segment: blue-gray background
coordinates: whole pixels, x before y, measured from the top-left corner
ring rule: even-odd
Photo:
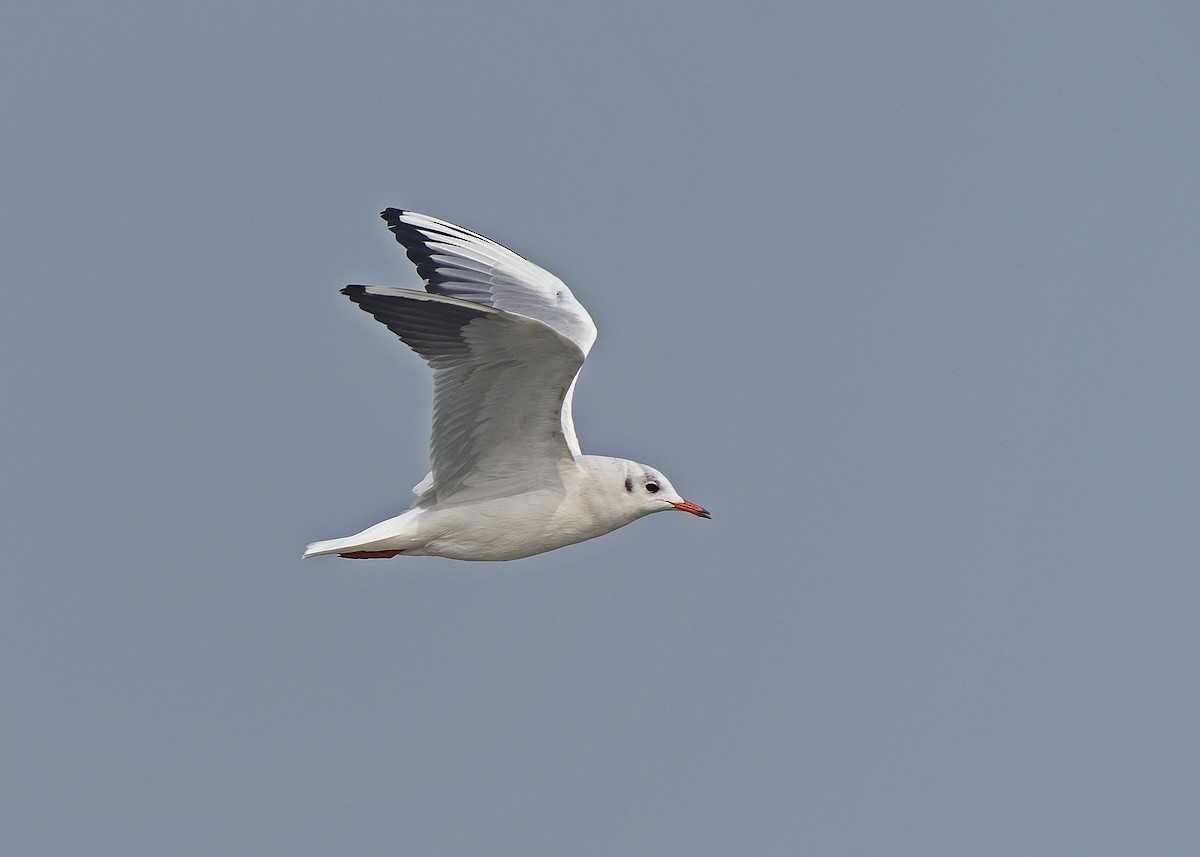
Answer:
[[[1199,467],[1200,9],[1195,3],[617,3],[9,4],[0,27],[3,98],[2,529],[0,839],[11,854],[665,854],[1185,854],[1200,841]],[[715,518],[658,515],[605,538],[516,563],[299,561],[305,542],[348,534],[406,507],[425,470],[431,387],[423,364],[337,292],[347,282],[418,285],[376,212],[389,204],[429,212],[500,240],[564,277],[602,331],[578,390],[576,414],[584,449],[652,462]]]

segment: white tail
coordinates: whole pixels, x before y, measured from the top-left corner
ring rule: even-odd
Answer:
[[[319,541],[309,544],[303,553],[303,558],[323,555],[349,553],[363,551],[378,551],[395,550],[416,553],[424,546],[425,541],[416,534],[415,520],[421,510],[412,509],[401,515],[381,522],[355,535],[339,539]]]

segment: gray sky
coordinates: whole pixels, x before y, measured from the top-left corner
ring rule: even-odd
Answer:
[[[3,141],[0,530],[5,543],[0,633],[0,842],[20,855],[629,854],[1184,854],[1200,840],[1200,524],[1200,288],[1200,12],[1194,3],[823,4],[563,3],[152,4],[10,4],[0,23]],[[337,292],[347,282],[418,285],[414,272],[376,214],[389,204],[431,213],[497,239],[564,278],[601,328],[575,400],[583,449],[655,464],[715,519],[657,515],[601,539],[515,563],[299,561],[306,542],[348,534],[405,508],[425,471],[431,383],[421,362]]]

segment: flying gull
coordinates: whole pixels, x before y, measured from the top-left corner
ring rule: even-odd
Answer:
[[[352,284],[341,292],[385,325],[430,365],[435,377],[430,473],[413,489],[418,498],[410,510],[349,537],[310,543],[303,557],[332,554],[353,559],[436,556],[465,560],[513,560],[601,536],[654,512],[678,510],[709,519],[709,512],[679,495],[664,475],[652,467],[624,459],[582,454],[573,424],[571,406],[576,377],[598,333],[591,317],[560,279],[510,250],[478,234],[427,215],[390,208],[381,215],[425,282],[426,291]]]

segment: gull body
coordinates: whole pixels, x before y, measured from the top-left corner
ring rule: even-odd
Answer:
[[[652,467],[623,459],[581,453],[570,412],[575,380],[597,333],[591,318],[560,280],[507,248],[453,224],[413,212],[388,209],[381,214],[427,284],[425,292],[378,286],[348,286],[342,291],[390,329],[430,364],[435,378],[431,471],[413,490],[418,498],[411,509],[354,535],[310,544],[303,557],[332,554],[359,559],[405,556],[438,556],[464,560],[513,560],[601,536],[654,512],[676,510],[707,518],[710,513],[678,495],[668,479]]]

